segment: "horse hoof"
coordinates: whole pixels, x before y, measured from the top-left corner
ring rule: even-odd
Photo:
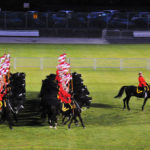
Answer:
[[[54,128],[55,129],[57,129],[56,125]]]
[[[14,128],[10,127],[10,130],[14,130]]]
[[[49,128],[53,128],[53,126],[49,126]]]
[[[83,129],[86,129],[86,127],[83,127]]]

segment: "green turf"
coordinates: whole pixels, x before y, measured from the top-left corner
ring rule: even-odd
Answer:
[[[126,44],[126,45],[121,44],[115,45],[71,45],[73,44],[65,45],[66,44],[62,45],[58,44],[59,45],[47,44],[0,44],[0,53],[3,54],[4,52],[8,52],[10,53],[12,57],[58,57],[59,54],[65,52],[68,54],[68,57],[91,58],[137,58],[148,58],[149,56],[150,46],[147,44],[146,44],[138,45],[140,44],[134,45],[129,44],[131,45]]]
[[[0,125],[0,150],[73,150],[134,150],[139,149],[149,150],[150,144],[149,140],[150,138],[150,102],[148,101],[145,107],[145,111],[143,113],[141,110],[143,99],[132,98],[130,102],[131,111],[123,110],[122,109],[123,104],[121,99],[113,99],[122,85],[138,85],[138,73],[141,69],[125,69],[120,71],[119,69],[99,69],[95,70],[91,69],[77,69],[73,68],[72,72],[77,71],[75,72],[81,73],[84,80],[84,84],[87,85],[93,99],[91,108],[84,111],[82,113],[83,120],[87,128],[82,130],[82,126],[76,127],[73,124],[71,130],[67,130],[67,126],[63,126],[59,123],[57,130],[49,129],[47,122],[40,125],[36,125],[36,119],[39,121],[38,115],[34,114],[29,115],[30,112],[26,112],[31,119],[35,119],[34,125],[26,124],[27,122],[34,121],[29,118],[19,118],[19,122],[14,126],[14,130],[10,131],[6,123]],[[10,52],[12,57],[52,57],[56,58],[60,54],[64,52],[68,53],[68,57],[102,58],[150,58],[150,45],[142,44],[144,45],[70,45],[59,45],[37,44],[0,44],[0,53],[2,56],[4,52]],[[26,72],[27,102],[34,107],[30,109],[38,110],[37,106],[32,102],[39,101],[38,95],[40,90],[42,80],[47,75],[51,73],[55,73],[56,69],[45,69],[42,71],[37,68],[20,68],[16,70],[11,69],[12,72]],[[142,69],[145,78],[149,84],[150,82],[150,70]],[[31,107],[28,104],[27,107]]]

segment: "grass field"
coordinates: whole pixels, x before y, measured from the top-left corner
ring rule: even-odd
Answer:
[[[149,150],[150,146],[150,102],[148,101],[145,107],[145,111],[143,113],[141,110],[143,99],[132,98],[130,102],[131,111],[123,110],[123,106],[122,99],[115,99],[113,98],[117,93],[122,85],[138,85],[138,72],[142,71],[147,82],[150,83],[150,71],[145,69],[125,69],[120,71],[119,69],[99,69],[95,70],[91,69],[72,69],[72,72],[77,71],[75,72],[81,73],[85,84],[88,88],[91,94],[90,95],[93,99],[91,108],[82,112],[82,115],[86,128],[72,126],[71,130],[67,130],[67,126],[63,126],[59,123],[57,130],[49,128],[47,122],[41,123],[38,112],[38,105],[39,100],[38,95],[40,90],[42,79],[45,79],[46,75],[51,73],[55,73],[56,69],[45,69],[42,71],[36,68],[20,68],[16,70],[10,70],[13,72],[26,72],[26,84],[27,94],[26,109],[18,116],[19,122],[15,123],[14,130],[10,130],[7,125],[7,122],[0,125],[0,150],[122,150]],[[61,53],[66,52],[68,57],[102,58],[150,58],[150,45],[143,44],[131,45],[76,45],[60,45],[38,44],[0,44],[0,56],[5,52],[9,52],[12,57],[58,57]]]

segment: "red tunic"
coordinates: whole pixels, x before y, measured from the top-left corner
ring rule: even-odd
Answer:
[[[1,94],[1,93],[3,89],[1,85],[0,92],[0,101],[2,101],[4,94]]]
[[[139,76],[138,81],[139,79],[139,87],[146,86],[147,86],[146,82],[143,76]]]
[[[3,95],[1,93],[0,95],[0,101],[4,100],[3,99]]]
[[[71,95],[62,88],[61,83],[60,86],[58,94],[59,98],[61,101],[62,102],[67,103],[71,103]]]

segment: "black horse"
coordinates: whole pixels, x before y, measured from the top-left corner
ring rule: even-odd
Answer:
[[[85,128],[85,125],[84,125],[81,115],[83,105],[84,106],[88,108],[89,108],[91,102],[89,101],[92,99],[87,99],[89,100],[85,99],[84,101],[77,102],[77,101],[73,99],[72,102],[72,104],[71,105],[67,104],[65,104],[66,110],[68,107],[68,110],[66,111],[62,111],[63,118],[62,123],[65,124],[68,122],[69,122],[68,127],[70,130],[72,122],[74,121],[76,125],[78,125],[78,121],[77,119],[78,117],[80,121],[83,128]],[[64,121],[67,116],[68,118],[68,120],[66,121]]]
[[[2,122],[7,121],[10,129],[14,129],[12,128],[13,124],[13,118],[17,123],[17,113],[16,113],[14,108],[12,106],[9,99],[5,100],[2,100],[2,109],[0,113],[1,118],[0,119],[0,123],[4,123]]]
[[[25,97],[26,93],[25,88],[25,73],[13,73],[15,74],[11,74],[10,78],[10,82],[6,87],[5,86],[3,91],[5,91],[5,87],[6,89],[7,87],[7,92],[3,98],[2,103],[2,109],[0,114],[1,118],[0,119],[1,123],[7,120],[8,122],[9,128],[12,129],[13,124],[13,120],[14,118],[17,123],[17,114],[18,114],[20,110],[24,108]]]
[[[70,128],[73,121],[74,120],[76,124],[78,121],[77,119],[78,117],[81,122],[82,126],[85,127],[85,126],[81,117],[82,107],[84,106],[89,107],[91,102],[92,97],[88,97],[89,92],[87,88],[83,85],[82,81],[84,80],[78,79],[82,76],[81,75],[74,73],[73,75],[73,79],[75,79],[73,85],[74,90],[70,92],[72,96],[72,102],[71,104],[67,104],[61,103],[61,102],[57,97],[59,89],[58,88],[58,84],[55,79],[56,77],[56,75],[55,74],[51,74],[44,80],[43,80],[41,89],[40,93],[41,101],[40,105],[41,109],[41,118],[45,119],[47,114],[48,116],[48,122],[50,125],[50,127],[55,127],[56,129],[57,117],[60,113],[63,115],[62,123],[65,124],[70,121],[68,128]],[[66,122],[65,120],[67,116],[68,120]]]
[[[124,106],[123,109],[125,109],[127,105],[127,109],[130,110],[129,103],[130,98],[133,96],[140,98],[144,98],[144,102],[142,106],[142,110],[144,110],[144,105],[145,107],[146,102],[148,99],[149,97],[150,99],[150,92],[148,89],[147,94],[146,98],[145,95],[145,94],[144,90],[140,90],[138,87],[134,86],[122,86],[117,96],[113,97],[116,98],[120,98],[123,94],[125,90],[126,97],[123,99]],[[149,85],[148,88],[149,90],[150,89]]]
[[[77,119],[78,117],[81,123],[83,128],[85,128],[85,125],[84,124],[81,116],[82,108],[82,107],[86,106],[85,107],[89,108],[91,103],[92,98],[88,96],[90,94],[87,88],[83,83],[83,80],[81,78],[81,74],[77,74],[75,71],[73,74],[72,72],[73,81],[73,85],[72,102],[71,106],[68,104],[66,104],[66,106],[68,105],[69,110],[65,112],[62,112],[63,116],[63,118],[62,123],[65,124],[70,121],[69,125],[68,123],[68,128],[70,128],[73,121],[74,121],[76,125],[78,125],[78,121]],[[64,121],[67,116],[68,118],[68,120],[66,121]]]
[[[26,95],[26,90],[25,85],[26,87],[25,78],[25,73],[21,72],[16,72],[18,73],[11,74],[10,79],[10,90],[8,94],[8,98],[12,107],[14,110],[16,114],[20,111],[20,109],[24,108],[25,99]]]
[[[48,76],[47,77],[46,79],[42,81],[42,85],[39,97],[41,97],[41,101],[40,105],[41,111],[41,117],[44,121],[47,115],[48,115],[48,122],[50,126],[51,129],[52,127],[56,128],[57,122],[57,116],[59,113],[60,102],[57,98],[58,91],[57,84],[54,79],[55,79],[55,75],[52,74]]]
[[[52,95],[44,94],[46,95],[42,96],[41,103],[41,112],[42,112],[41,114],[41,118],[45,120],[45,119],[48,114],[48,122],[50,126],[50,128],[54,127],[55,129],[57,125],[57,115],[59,115],[59,103],[56,98],[57,97],[52,97]]]

